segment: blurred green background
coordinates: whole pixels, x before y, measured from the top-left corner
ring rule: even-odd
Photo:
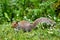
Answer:
[[[4,22],[10,22],[15,21],[26,20],[30,21],[28,20],[33,21],[38,18],[43,17],[47,17],[52,19],[56,21],[60,21],[60,9],[59,11],[60,7],[60,0],[0,0],[0,24]]]
[[[0,0],[0,40],[60,40],[60,0]],[[57,22],[56,28],[52,29],[53,30],[48,30],[48,28],[43,30],[44,29],[38,28],[37,30],[33,30],[30,32],[26,32],[25,34],[22,30],[18,32],[14,31],[11,27],[11,22],[16,21],[26,20],[30,22],[32,22],[36,19],[41,17],[47,17]]]

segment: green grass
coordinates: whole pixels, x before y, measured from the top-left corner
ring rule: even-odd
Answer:
[[[55,28],[51,30],[48,30],[48,28],[44,29],[39,28],[35,30],[34,29],[30,32],[24,32],[21,30],[18,32],[17,32],[13,30],[15,29],[11,28],[11,24],[1,24],[0,27],[0,40],[60,40],[60,28],[58,27]]]

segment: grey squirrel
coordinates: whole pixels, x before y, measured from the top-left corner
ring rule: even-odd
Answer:
[[[12,28],[15,28],[15,30],[20,30],[21,29],[25,31],[31,31],[32,27],[31,29],[31,24],[27,21],[23,20],[19,22],[13,22],[12,24]]]
[[[51,27],[55,25],[56,23],[56,22],[50,19],[45,17],[43,17],[36,19],[32,24],[29,22],[24,20],[19,22],[14,22],[12,23],[12,27],[18,30],[23,29],[25,31],[31,31],[34,27],[35,29],[37,24],[38,26],[38,23],[46,23],[47,25],[51,25]]]

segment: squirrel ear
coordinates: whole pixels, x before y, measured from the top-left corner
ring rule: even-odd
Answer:
[[[17,25],[19,21],[16,21]]]

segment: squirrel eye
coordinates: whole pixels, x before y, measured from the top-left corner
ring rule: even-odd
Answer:
[[[16,26],[18,24],[13,24]]]

